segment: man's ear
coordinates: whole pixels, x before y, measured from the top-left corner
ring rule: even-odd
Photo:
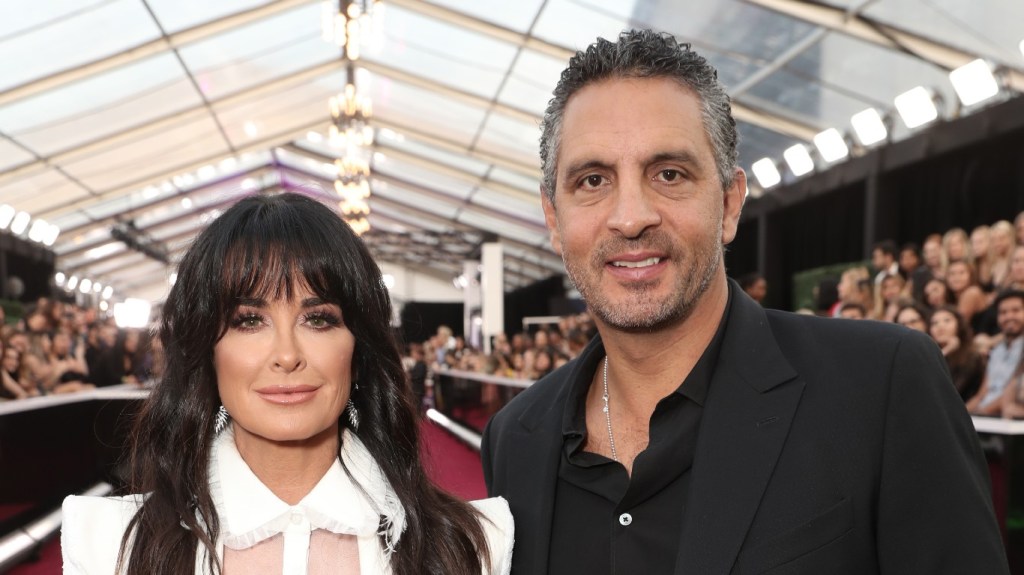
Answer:
[[[742,208],[746,198],[747,183],[745,172],[740,168],[736,168],[731,185],[723,190],[723,209],[722,240],[723,246],[731,243],[735,238]]]
[[[546,224],[549,230],[551,245],[556,254],[562,255],[562,250],[560,237],[558,229],[556,214],[556,210],[552,198],[553,194],[550,195],[544,187],[541,187],[540,192],[542,200],[542,206]]]

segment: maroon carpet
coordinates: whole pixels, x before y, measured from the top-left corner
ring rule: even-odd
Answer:
[[[421,427],[423,464],[432,480],[450,493],[465,499],[477,499],[486,497],[486,490],[484,484],[479,455],[473,450],[425,419]],[[59,575],[62,571],[62,566],[59,537],[55,537],[43,547],[39,557],[14,568],[7,573],[11,575]]]

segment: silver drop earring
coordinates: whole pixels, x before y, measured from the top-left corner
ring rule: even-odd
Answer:
[[[215,428],[214,426],[215,435],[219,435],[227,426],[230,419],[230,416],[223,405],[220,405],[215,415]]]
[[[345,411],[349,421],[351,427],[354,431],[358,430],[359,424],[359,416],[358,411],[351,397],[347,402]]]

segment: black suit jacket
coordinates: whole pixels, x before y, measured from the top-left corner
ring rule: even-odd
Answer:
[[[946,365],[936,345],[925,335],[882,322],[823,319],[765,310],[732,285],[729,320],[702,417],[675,573],[691,575],[767,573],[781,574],[1008,574],[1000,533],[992,513],[988,473],[971,420],[950,381]],[[562,438],[561,424],[569,380],[578,376],[575,360],[527,389],[492,419],[484,435],[482,458],[489,493],[507,498],[516,522],[513,575],[545,575]],[[604,353],[599,338],[584,353]]]

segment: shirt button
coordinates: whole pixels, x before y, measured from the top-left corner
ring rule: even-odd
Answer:
[[[624,513],[619,516],[619,523],[623,526],[629,526],[632,522],[632,516],[628,513]]]
[[[291,515],[291,523],[295,525],[299,524],[303,521],[303,517],[301,513],[296,512]]]

